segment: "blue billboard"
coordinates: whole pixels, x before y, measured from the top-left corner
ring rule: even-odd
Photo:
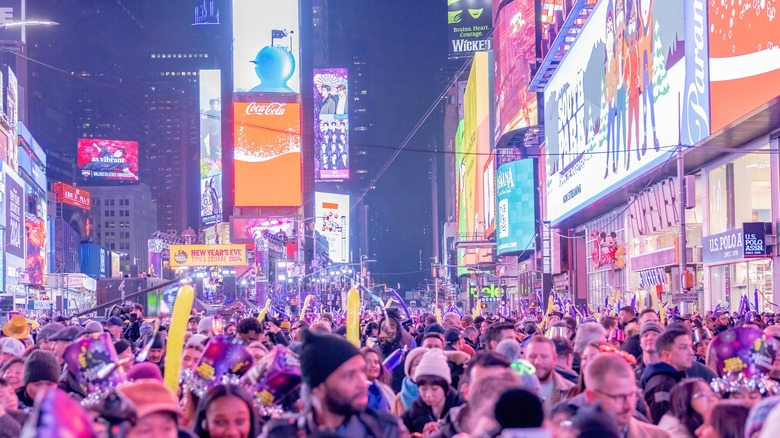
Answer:
[[[536,233],[536,223],[535,168],[535,160],[530,158],[504,164],[499,167],[496,174],[497,218],[497,225],[496,234],[498,255],[517,254],[533,249]]]

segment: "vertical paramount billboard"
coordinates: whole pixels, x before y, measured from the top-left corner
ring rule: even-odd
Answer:
[[[222,143],[221,94],[221,69],[199,70],[200,132],[200,176],[201,222],[205,227],[221,221],[223,212],[222,159]]]
[[[300,104],[279,102],[234,102],[234,157],[235,205],[242,207],[280,206],[295,207],[302,205],[301,137],[300,132]]]

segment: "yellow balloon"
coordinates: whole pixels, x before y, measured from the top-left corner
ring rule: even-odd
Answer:
[[[179,392],[178,383],[180,371],[181,358],[184,344],[184,339],[194,300],[195,293],[193,287],[189,285],[185,285],[180,288],[176,298],[171,320],[168,331],[167,346],[166,350],[164,384],[175,394]]]
[[[360,349],[360,298],[358,290],[353,287],[348,291],[347,298],[347,322],[346,326],[347,330],[347,340]]]
[[[271,304],[271,300],[269,297],[266,301],[265,305],[261,311],[257,319],[258,319],[259,322],[263,322],[265,318],[269,308]]]
[[[313,295],[307,295],[302,306],[299,318],[299,321],[303,321],[305,317],[306,313],[307,310],[311,302],[312,296]]]
[[[437,306],[435,309],[435,315],[438,322],[440,323],[442,322],[441,311],[439,307]]]

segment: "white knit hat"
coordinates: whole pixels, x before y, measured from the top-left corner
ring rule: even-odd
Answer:
[[[451,384],[451,378],[449,366],[448,366],[446,357],[440,349],[431,349],[423,354],[422,358],[415,371],[414,380],[417,381],[420,376],[435,376],[440,377],[445,380],[448,384]]]
[[[405,375],[411,378],[415,377],[410,375],[411,371],[411,364],[415,361],[417,357],[422,355],[430,349],[423,347],[417,347],[408,352],[405,359],[404,365],[404,369]]]

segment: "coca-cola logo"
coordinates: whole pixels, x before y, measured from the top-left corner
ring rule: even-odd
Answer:
[[[285,115],[286,103],[262,103],[250,102],[246,108],[245,113],[247,115],[256,115],[279,116]]]

